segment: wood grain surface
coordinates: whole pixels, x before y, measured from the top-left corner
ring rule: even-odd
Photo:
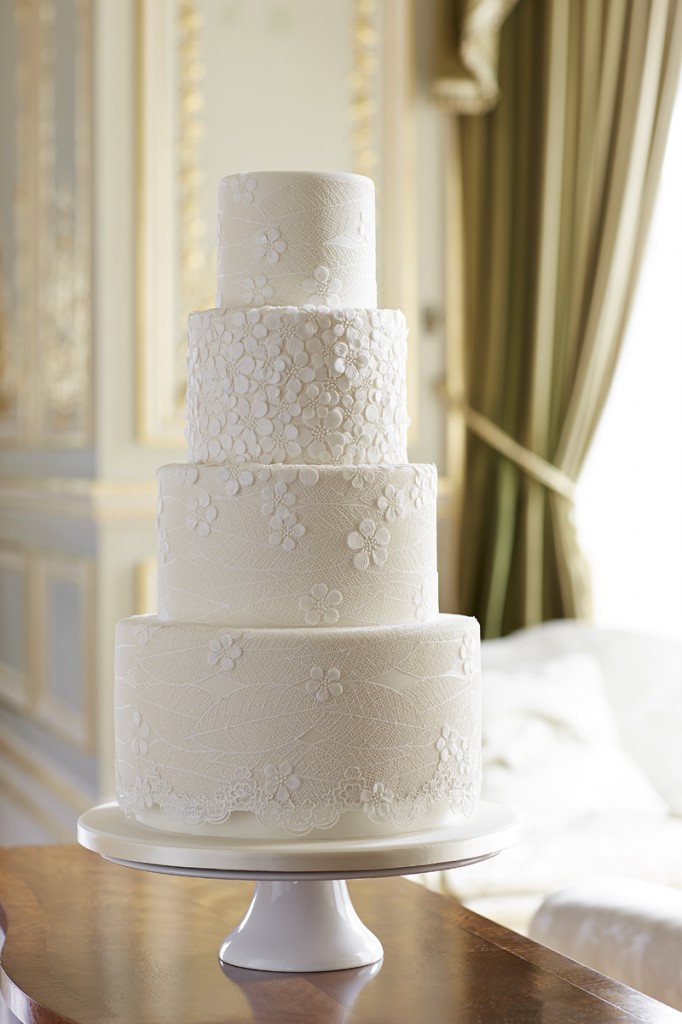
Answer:
[[[381,940],[386,954],[381,964],[348,971],[287,975],[220,967],[218,949],[227,932],[241,920],[253,892],[253,883],[156,875],[112,864],[75,845],[0,849],[0,903],[6,939],[1,953],[1,992],[16,1016],[31,1024],[242,1024],[408,1024],[488,1024],[610,1024],[634,1022],[682,1024],[682,1014],[564,958],[403,878],[387,878],[349,882],[349,891],[359,915]]]

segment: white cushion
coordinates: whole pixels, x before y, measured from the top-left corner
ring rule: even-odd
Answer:
[[[631,753],[665,800],[671,813],[682,816],[682,756],[679,751],[682,732],[682,643],[675,639],[602,628],[580,620],[561,620],[539,624],[482,644],[482,671],[542,665],[552,658],[574,653],[590,654],[597,659],[603,674],[606,694],[614,715],[624,747]]]
[[[493,858],[471,865],[442,872],[439,880],[432,879],[433,884],[466,902],[479,897],[504,897],[510,894],[533,894],[546,895],[587,875],[596,873],[613,874],[658,882],[682,888],[682,820],[674,818],[652,819],[619,815],[612,817],[606,816],[556,830],[523,835],[518,843]]]
[[[668,1004],[682,1011],[682,972],[679,965],[682,948],[682,892],[667,886],[626,878],[596,876],[586,878],[547,898],[530,923],[529,934],[534,940]]]
[[[662,818],[667,812],[666,805],[641,768],[621,745],[597,660],[588,654],[572,654],[523,667],[483,670],[483,797],[517,809],[526,828],[536,833],[559,828],[599,815],[626,814],[641,817]]]

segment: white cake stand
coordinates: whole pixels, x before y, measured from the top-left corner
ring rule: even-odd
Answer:
[[[471,816],[445,828],[377,838],[348,840],[320,839],[249,840],[163,832],[129,819],[115,802],[98,805],[82,815],[78,823],[78,843],[115,863],[154,872],[226,879],[249,879],[257,881],[254,897],[241,923],[227,936],[220,949],[220,960],[225,964],[262,971],[307,972],[355,968],[374,963],[383,957],[382,944],[361,922],[350,901],[345,879],[420,873],[461,866],[490,858],[513,844],[517,835],[516,815],[500,805],[482,802]]]

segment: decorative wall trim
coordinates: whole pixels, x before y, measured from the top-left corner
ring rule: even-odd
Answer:
[[[151,558],[137,564],[135,571],[135,614],[156,613],[158,606],[157,598],[158,594],[157,585],[157,559]]]
[[[92,803],[91,797],[61,776],[53,763],[42,760],[35,747],[25,745],[7,730],[5,726],[0,725],[0,762],[5,761],[17,771],[28,777],[67,808],[79,814],[86,810]]]
[[[35,694],[31,717],[49,731],[77,749],[89,752],[95,750],[96,712],[94,638],[95,615],[94,610],[94,566],[90,560],[49,553],[36,561],[37,578],[35,602],[31,621],[35,636],[41,639],[37,652]],[[49,666],[52,653],[48,646],[49,633],[48,622],[48,591],[51,580],[65,582],[74,586],[79,596],[80,612],[77,632],[80,642],[80,707],[70,707],[49,689]]]
[[[151,520],[156,513],[156,481],[111,481],[61,478],[3,478],[0,496],[0,512],[17,512],[43,516],[49,518],[56,517],[79,518],[100,522],[140,520]]]
[[[415,0],[392,0],[381,5],[381,20],[375,15],[374,35],[381,35],[381,48],[376,62],[380,70],[380,102],[377,128],[380,135],[380,160],[378,170],[378,234],[379,296],[381,306],[401,309],[405,313],[410,331],[407,362],[407,404],[411,422],[408,434],[408,446],[416,443],[419,424],[418,409],[419,383],[419,324],[417,250],[417,209],[415,105],[416,101]],[[362,0],[356,0],[359,11],[366,7]]]
[[[21,783],[17,784],[9,780],[4,772],[0,771],[0,793],[18,809],[23,813],[57,842],[74,842],[74,828],[64,823],[53,813],[42,806],[40,802],[27,793],[25,788]],[[0,770],[2,765],[0,760]]]
[[[23,618],[25,631],[22,672],[0,661],[0,696],[6,704],[18,711],[24,711],[30,704],[30,682],[31,676],[30,653],[28,638],[29,632],[30,584],[29,571],[29,560],[23,552],[9,549],[0,544],[0,572],[16,573],[23,581],[24,587]]]
[[[17,98],[13,123],[0,125],[0,132],[14,138],[15,163],[12,172],[11,207],[6,211],[14,241],[13,267],[6,269],[0,321],[0,443],[14,447],[85,448],[92,444],[92,314],[91,301],[92,227],[92,0],[14,0],[14,75]],[[74,65],[72,94],[58,89],[57,67],[64,61]],[[56,21],[71,18],[73,22],[73,43],[60,52]],[[59,147],[70,150],[61,155]]]
[[[173,180],[168,171],[175,163],[174,138],[173,57],[175,50],[175,2],[161,4],[146,0],[136,0],[136,17],[138,96],[137,122],[138,188],[136,217],[137,241],[136,305],[137,309],[137,435],[141,443],[176,447],[182,440],[182,394],[179,390],[175,364],[176,322],[172,303],[173,255],[175,244],[172,215],[174,210]]]

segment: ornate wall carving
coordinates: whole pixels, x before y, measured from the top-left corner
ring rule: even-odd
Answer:
[[[0,76],[10,101],[1,107],[0,130],[7,141],[3,169],[6,184],[0,193],[0,265],[4,270],[0,295],[0,438],[5,445],[36,447],[89,447],[91,440],[92,297],[91,292],[92,17],[91,0],[14,0],[0,6],[0,37],[4,40]]]

